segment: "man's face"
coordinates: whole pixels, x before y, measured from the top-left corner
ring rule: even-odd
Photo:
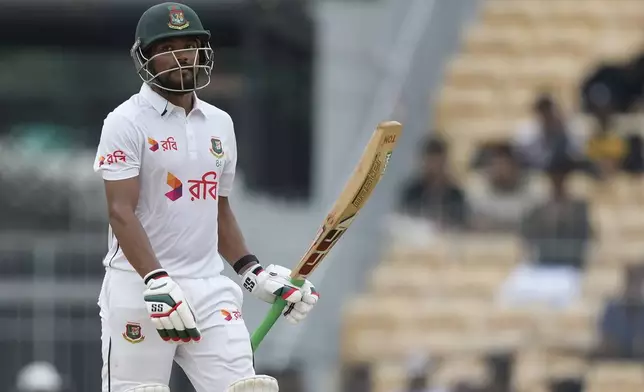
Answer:
[[[443,173],[446,163],[446,156],[442,153],[437,152],[433,152],[425,155],[424,160],[424,171],[427,176],[432,177],[439,175]]]
[[[178,37],[161,41],[153,45],[150,56],[159,55],[152,60],[151,65],[154,74],[163,73],[157,77],[159,83],[166,88],[180,90],[189,90],[195,88],[195,73],[196,69],[192,67],[199,64],[198,52],[199,44],[197,39],[193,37]],[[172,71],[164,72],[172,69]]]
[[[547,125],[549,125],[554,124],[557,118],[557,112],[555,108],[553,107],[544,107],[537,110],[537,114],[542,124]]]
[[[518,169],[516,165],[510,157],[503,155],[497,155],[492,157],[488,170],[490,181],[493,185],[500,187],[509,187],[515,185],[518,179]]]

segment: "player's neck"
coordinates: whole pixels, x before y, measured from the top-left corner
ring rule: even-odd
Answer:
[[[183,94],[175,94],[158,88],[155,86],[152,88],[160,95],[172,104],[176,106],[181,107],[185,110],[186,115],[190,113],[193,108],[194,104],[194,93],[192,92],[187,93]]]

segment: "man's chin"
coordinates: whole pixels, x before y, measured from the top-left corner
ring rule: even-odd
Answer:
[[[176,93],[184,89],[184,93],[192,91],[195,87],[194,81],[191,77],[189,80],[183,80],[183,86],[180,82],[169,80],[164,80],[160,81],[160,85],[167,89],[172,90],[177,90]]]

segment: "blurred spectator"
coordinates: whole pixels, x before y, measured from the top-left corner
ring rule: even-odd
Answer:
[[[536,302],[555,307],[565,307],[578,296],[580,276],[584,267],[586,246],[591,235],[587,202],[572,198],[566,191],[567,180],[573,168],[573,163],[566,159],[551,162],[548,169],[548,174],[551,184],[551,198],[544,203],[537,206],[524,217],[521,232],[527,252],[525,261],[510,276],[501,289],[501,301],[509,303],[518,304]]]
[[[628,266],[625,272],[626,284],[623,292],[619,297],[609,301],[604,311],[600,326],[601,338],[598,356],[609,359],[635,359],[640,360],[644,359],[644,266],[640,265]]]
[[[550,95],[545,94],[538,97],[533,107],[534,118],[520,125],[513,142],[519,155],[527,166],[536,169],[544,169],[548,163],[552,161],[554,156],[561,156],[565,155],[575,163],[583,158],[584,137],[581,129],[574,121],[565,119],[561,109]]]
[[[53,365],[47,362],[33,362],[21,369],[17,376],[16,389],[17,392],[59,392],[63,391],[63,383],[62,378]]]
[[[617,132],[614,125],[614,117],[610,106],[596,107],[594,114],[595,120],[595,129],[587,143],[586,154],[592,165],[593,172],[601,179],[609,178],[615,175],[621,168],[628,149],[626,142]]]
[[[452,228],[464,226],[466,218],[465,194],[452,178],[447,169],[448,147],[443,140],[436,138],[430,138],[424,146],[422,168],[420,176],[412,180],[404,189],[399,208],[400,212],[410,216],[429,219],[433,223],[440,227]]]
[[[627,152],[624,158],[622,169],[627,173],[635,175],[644,173],[644,144],[641,136],[636,134],[632,134],[626,137],[627,148]]]
[[[549,390],[552,392],[582,392],[584,389],[583,380],[579,379],[556,379],[549,382]]]
[[[644,83],[644,55],[640,55],[629,63],[624,65],[620,64],[606,64],[601,66],[582,83],[582,102],[583,110],[587,112],[592,112],[597,105],[604,105],[609,104],[619,113],[626,113],[634,111],[641,102]]]
[[[363,363],[361,364],[354,364],[348,365],[343,368],[342,381],[342,386],[341,388],[342,392],[371,392],[371,365]]]
[[[490,370],[491,378],[487,388],[487,392],[506,392],[511,390],[511,385],[514,360],[514,353],[510,352],[492,352],[486,356],[485,360]]]
[[[434,364],[429,356],[423,353],[415,353],[410,356],[407,361],[406,367],[408,379],[407,380],[407,384],[405,388],[402,392],[451,392],[444,388],[432,387],[430,382],[431,374],[434,369]]]
[[[467,189],[468,197],[468,205],[470,209],[470,222],[473,229],[485,231],[513,231],[519,229],[522,217],[540,200],[541,196],[531,176],[523,171],[510,145],[506,143],[496,145],[490,149],[490,154],[487,160],[485,177],[482,184]]]

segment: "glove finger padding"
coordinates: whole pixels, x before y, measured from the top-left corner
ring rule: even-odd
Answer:
[[[232,383],[226,390],[226,392],[279,392],[279,387],[276,379],[266,375],[257,375],[243,378]]]
[[[147,309],[160,337],[165,341],[181,342],[199,341],[201,337],[200,333],[197,328],[194,314],[190,308],[182,291],[178,285],[163,271],[157,271],[155,276],[147,281],[147,288],[144,293],[144,298]]]
[[[163,324],[159,318],[151,318],[152,321],[156,329],[160,336],[164,341],[168,341],[171,340],[170,334],[169,333],[165,328]]]
[[[201,340],[201,335],[199,330],[197,328],[194,313],[187,303],[183,302],[177,309],[177,312],[181,317],[183,324],[184,330],[187,337],[188,341],[191,339],[197,341]]]
[[[319,294],[313,285],[310,281],[306,280],[300,289],[302,293],[302,302],[311,305],[315,305],[319,299]]]
[[[297,324],[305,318],[319,299],[319,295],[312,284],[307,279],[300,289],[302,296],[302,300],[289,306],[284,313],[285,318],[292,324]]]

